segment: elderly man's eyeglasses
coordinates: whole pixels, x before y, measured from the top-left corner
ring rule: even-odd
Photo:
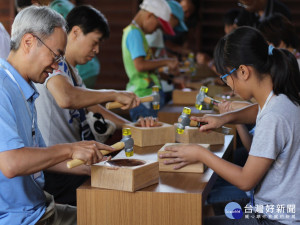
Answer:
[[[220,78],[226,85],[227,83],[227,77],[231,75],[235,70],[236,72],[236,68],[233,69],[227,74],[220,76]]]
[[[58,63],[63,62],[65,59],[65,57],[61,55],[57,55],[54,51],[43,42],[38,36],[34,35],[33,36],[35,37],[46,47],[54,54],[54,57],[53,62]]]

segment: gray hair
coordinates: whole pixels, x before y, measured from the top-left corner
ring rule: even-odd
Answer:
[[[17,50],[20,45],[22,37],[27,33],[31,33],[39,36],[40,38],[45,39],[53,33],[55,28],[60,27],[66,30],[66,22],[64,18],[59,14],[53,10],[48,7],[44,6],[40,7],[41,6],[30,6],[20,11],[17,15],[12,25],[11,38],[11,50]]]

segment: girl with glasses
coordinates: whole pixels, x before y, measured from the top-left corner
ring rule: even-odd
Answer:
[[[227,76],[227,84],[238,94],[246,100],[255,98],[258,104],[258,112],[253,105],[241,111],[214,116],[206,116],[202,118],[191,118],[208,124],[201,127],[201,130],[205,130],[215,128],[227,123],[247,123],[256,121],[256,128],[246,164],[242,167],[238,166],[219,158],[208,150],[198,145],[191,145],[178,147],[174,145],[166,149],[170,152],[161,157],[166,158],[174,158],[165,161],[166,164],[177,163],[176,168],[180,168],[186,165],[200,161],[210,167],[220,176],[242,190],[248,191],[254,188],[254,195],[243,213],[241,219],[229,219],[225,216],[213,217],[206,220],[204,224],[299,224],[300,218],[300,198],[297,193],[300,186],[300,141],[299,137],[300,127],[300,99],[299,95],[300,89],[300,75],[295,57],[286,50],[276,49],[269,45],[258,30],[248,27],[240,27],[230,34],[221,39],[216,46],[214,59],[216,63],[217,71],[222,74],[227,74],[235,68],[237,69]]]

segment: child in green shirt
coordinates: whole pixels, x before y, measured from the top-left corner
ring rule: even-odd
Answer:
[[[123,32],[122,45],[122,50],[124,66],[129,79],[129,82],[126,89],[133,92],[140,97],[151,95],[152,90],[152,86],[156,85],[160,87],[160,78],[153,71],[159,68],[159,67],[168,66],[170,70],[174,70],[178,69],[178,61],[175,59],[160,59],[152,60],[152,53],[145,38],[145,34],[150,34],[160,27],[167,33],[172,35],[174,33],[173,29],[169,23],[171,12],[170,8],[166,1],[162,0],[144,0],[140,6],[141,10],[136,15],[130,25],[125,28]],[[157,111],[152,109],[151,103],[142,103],[140,106],[130,110],[131,120],[136,121],[141,116],[157,116]],[[163,93],[160,88],[160,107],[164,104],[163,98]]]

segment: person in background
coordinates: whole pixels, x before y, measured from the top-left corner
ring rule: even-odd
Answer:
[[[235,9],[229,9],[231,10],[227,11],[223,18],[224,28],[225,35],[231,32],[235,29],[237,28],[236,21],[237,17],[238,17],[241,10],[239,9],[233,8]],[[199,64],[206,65],[214,71],[216,71],[213,60],[208,54],[202,52],[198,52],[196,55],[196,62]],[[220,84],[223,84],[219,82],[217,82]]]
[[[238,6],[239,4],[242,8],[241,12],[237,18],[236,21],[237,26],[247,26],[258,27],[261,21],[267,18],[275,13],[280,13],[285,16],[290,20],[291,20],[291,15],[290,11],[286,5],[281,1],[277,0],[238,0]]]
[[[26,7],[33,5],[46,6],[48,6],[59,13],[65,18],[66,18],[67,14],[74,8],[74,4],[71,1],[67,0],[15,0],[15,7],[17,11],[18,12],[19,12]]]
[[[151,34],[149,34],[145,35],[147,41],[153,53],[155,59],[156,58],[168,58],[167,51],[166,53],[163,37],[163,32],[161,29],[157,29],[156,31]],[[171,0],[167,0],[167,2],[171,9],[171,14],[170,21],[169,21],[174,30],[184,31],[188,31],[188,29],[184,21],[184,14],[183,10],[181,6],[177,1]],[[168,103],[172,98],[172,92],[174,88],[173,81],[174,74],[170,74],[169,70],[161,72],[159,70],[161,78],[163,78],[161,80],[162,90],[164,91],[165,99],[165,103]]]
[[[241,11],[241,10],[237,8],[233,8],[226,12],[223,18],[224,28],[224,32],[225,34],[229,34],[231,32],[235,29],[237,28],[236,21],[236,20],[239,15]]]
[[[99,51],[101,42],[105,39],[109,37],[110,32],[107,20],[101,12],[90,6],[81,5],[72,9],[66,19],[68,26],[67,37],[66,56],[65,60],[59,63],[59,67],[52,72],[43,84],[37,84],[36,87],[41,96],[36,103],[38,118],[38,123],[45,141],[46,145],[51,145],[79,141],[83,139],[82,135],[85,130],[83,125],[86,120],[85,111],[95,113],[102,115],[104,119],[112,121],[118,129],[122,129],[122,125],[130,122],[108,110],[98,104],[109,101],[118,101],[125,105],[122,109],[127,109],[139,105],[139,100],[134,93],[122,91],[108,90],[99,90],[87,89],[83,83],[78,71],[75,67],[79,64],[84,64],[93,58]],[[76,189],[90,176],[76,176],[46,172],[45,175],[45,190],[54,196],[56,202],[65,204],[76,205]]]
[[[272,44],[274,47],[278,48],[282,48],[286,49],[292,53],[297,59],[299,66],[300,64],[299,41],[299,39],[294,26],[291,21],[289,21],[286,17],[281,14],[277,13],[275,13],[275,14],[267,18],[262,21],[258,28],[262,33],[268,42]]]
[[[23,9],[27,7],[32,5],[33,4],[32,0],[15,0],[15,8],[18,14],[22,9]],[[36,5],[35,3],[34,5]]]
[[[48,6],[59,13],[60,13],[65,19],[68,14],[75,6],[71,1],[67,0],[15,0],[15,2],[17,10],[19,10],[23,8],[32,4],[39,5],[44,5]],[[76,66],[83,81],[88,88],[95,88],[95,86],[98,76],[100,72],[100,63],[96,55],[92,60],[89,61],[85,64]]]
[[[188,31],[188,32],[179,28],[180,29],[174,29],[176,35],[172,36],[167,34],[164,35],[165,44],[168,55],[174,55],[178,57],[180,61],[190,53],[193,52],[194,45],[188,43],[188,41],[191,37],[192,40],[195,36],[195,34],[199,20],[198,13],[200,5],[200,1],[198,0],[180,0],[180,4],[182,7],[184,12],[185,24],[187,25]]]
[[[140,9],[132,21],[123,31],[122,44],[122,52],[123,60],[126,72],[129,79],[126,89],[135,93],[140,97],[151,95],[153,86],[156,85],[160,88],[159,95],[160,93],[160,107],[163,107],[164,103],[164,94],[161,88],[159,76],[153,71],[161,67],[167,66],[172,71],[178,69],[178,61],[175,59],[154,59],[151,50],[148,45],[145,34],[150,34],[157,30],[161,26],[165,33],[174,34],[174,31],[169,22],[171,14],[171,9],[165,0],[144,0],[140,6]],[[148,102],[142,104],[138,107],[130,110],[130,115],[132,120],[135,121],[141,116],[145,117],[148,116],[157,116],[157,110],[153,109],[152,104]]]
[[[8,33],[0,21],[0,58],[2,58],[6,59],[10,51],[10,37]]]
[[[58,68],[58,63],[62,60],[65,50],[67,38],[65,27],[66,23],[62,16],[47,7],[30,6],[20,12],[16,17],[12,25],[11,40],[11,50],[7,59],[0,59],[0,99],[0,122],[2,131],[0,137],[0,224],[37,225],[49,224],[76,225],[76,207],[65,205],[55,204],[52,196],[44,192],[44,178],[42,170],[50,170],[63,173],[86,174],[90,172],[90,166],[84,166],[71,171],[67,169],[65,161],[72,159],[81,159],[88,165],[99,162],[103,157],[99,150],[104,148],[112,152],[113,148],[94,141],[86,141],[49,146],[45,145],[37,123],[37,114],[35,108],[35,101],[39,95],[33,83],[43,83],[48,76],[48,72]]]

